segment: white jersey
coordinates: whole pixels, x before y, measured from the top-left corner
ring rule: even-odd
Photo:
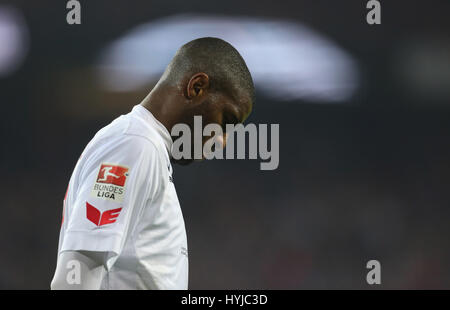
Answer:
[[[188,289],[188,252],[185,225],[174,185],[172,181],[172,169],[169,156],[172,142],[169,132],[147,109],[137,104],[130,113],[121,116],[99,131],[86,147],[78,161],[71,177],[64,204],[63,216],[58,249],[58,255],[65,251],[93,251],[108,252],[107,272],[102,280],[102,289]]]

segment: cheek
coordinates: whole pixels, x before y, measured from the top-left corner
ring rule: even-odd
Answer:
[[[206,126],[207,124],[216,123],[220,124],[222,120],[222,114],[219,109],[218,107],[213,108],[212,105],[207,109],[202,112],[203,120],[203,125]]]
[[[189,122],[193,124],[194,116],[201,116],[202,118],[202,125],[205,126],[208,124],[213,123],[220,123],[222,120],[221,112],[220,107],[214,104],[213,104],[206,101],[202,103],[202,104],[192,108],[185,116],[185,118],[192,120]]]
[[[214,123],[221,124],[223,115],[224,106],[222,102],[218,100],[215,100],[214,102],[215,103],[209,102],[204,105],[203,113],[202,113],[205,126],[207,124]]]

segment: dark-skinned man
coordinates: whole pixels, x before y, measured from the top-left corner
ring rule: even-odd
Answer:
[[[188,289],[188,246],[183,216],[172,179],[172,128],[178,124],[185,124],[192,128],[194,123],[194,116],[202,116],[202,125],[213,124],[242,123],[251,112],[254,100],[254,87],[250,73],[243,59],[236,49],[225,41],[215,38],[200,38],[187,43],[179,49],[157,84],[140,105],[136,105],[130,113],[119,117],[98,132],[85,148],[72,174],[64,201],[63,216],[58,249],[57,267],[51,285],[51,289]],[[178,161],[185,164],[193,158],[185,158]],[[218,137],[225,145],[226,137]]]

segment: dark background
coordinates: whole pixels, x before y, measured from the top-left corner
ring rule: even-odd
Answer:
[[[82,1],[82,25],[69,26],[66,22],[66,1],[33,1],[17,0],[7,3],[22,12],[29,32],[29,49],[25,60],[17,70],[0,79],[0,97],[2,116],[0,255],[0,289],[48,289],[55,267],[63,197],[73,168],[85,145],[100,128],[141,101],[151,88],[125,93],[113,93],[102,90],[93,77],[92,66],[100,49],[135,26],[161,17],[184,13],[211,13],[229,16],[252,16],[299,21],[334,41],[356,60],[360,74],[359,88],[351,98],[341,103],[318,103],[305,100],[279,101],[265,97],[257,88],[257,102],[250,123],[280,123],[280,165],[276,171],[260,171],[257,160],[234,160],[205,162],[185,167],[175,166],[174,178],[185,219],[188,237],[190,264],[190,289],[236,289],[373,288],[366,283],[366,261],[378,259],[382,267],[382,288],[450,288],[449,163],[450,107],[450,3],[445,1],[381,1],[382,25],[371,26],[366,23],[366,1],[212,1]],[[412,68],[405,68],[398,64],[418,54],[425,55],[407,63]],[[420,77],[415,80],[405,73],[409,69]]]

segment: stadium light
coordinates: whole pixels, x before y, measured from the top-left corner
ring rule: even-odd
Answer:
[[[106,89],[114,91],[130,91],[143,87],[160,76],[180,45],[200,37],[210,36],[222,38],[237,48],[246,61],[259,92],[275,99],[286,100],[304,99],[316,102],[338,102],[348,99],[355,91],[358,81],[357,66],[351,56],[330,40],[300,23],[281,20],[198,15],[177,15],[140,25],[109,45],[101,52],[97,66],[101,83]]]
[[[0,77],[6,76],[17,70],[23,62],[28,50],[28,31],[23,16],[18,10],[13,7],[4,5],[6,6],[0,6]]]

